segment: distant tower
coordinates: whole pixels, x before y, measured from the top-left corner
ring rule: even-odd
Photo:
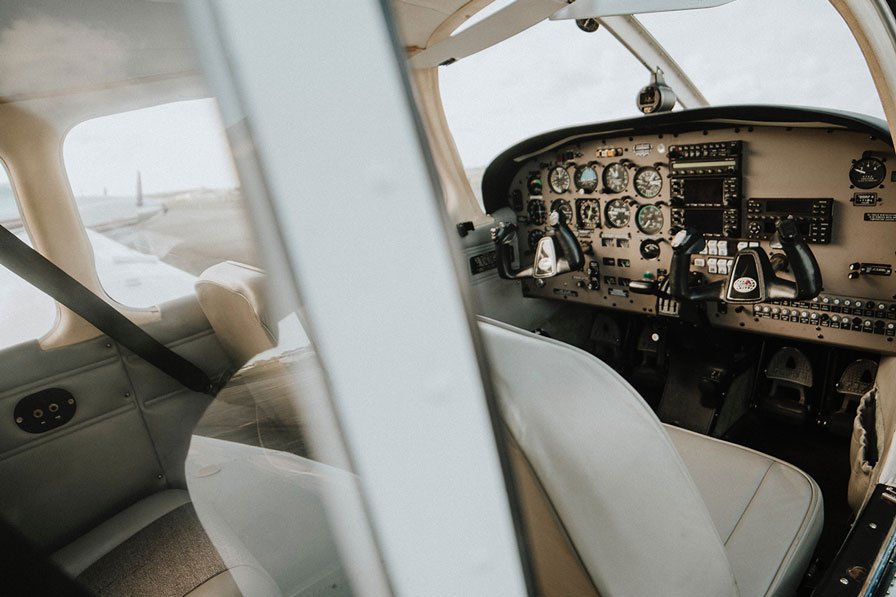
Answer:
[[[144,203],[142,186],[141,175],[139,171],[137,172],[136,187],[136,203],[137,207],[143,207]]]

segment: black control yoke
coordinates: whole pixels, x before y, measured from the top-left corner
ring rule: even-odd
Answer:
[[[512,267],[513,255],[512,243],[518,226],[504,221],[490,231],[496,249],[497,269],[499,276],[506,279],[534,278],[538,279],[551,277],[564,273],[581,269],[584,264],[584,254],[580,245],[561,212],[555,210],[549,214],[548,222],[551,227],[547,234],[540,239],[535,249],[532,265],[516,270]]]
[[[822,291],[822,278],[820,269],[814,255],[799,230],[796,221],[791,217],[777,221],[777,235],[795,281],[790,281],[776,276],[776,268],[764,250],[758,247],[741,249],[735,256],[727,280],[704,284],[691,285],[690,259],[692,255],[700,252],[706,244],[700,233],[692,229],[680,230],[672,241],[673,253],[669,276],[670,280],[668,294],[675,298],[696,301],[722,301],[735,304],[749,304],[779,299],[806,300],[816,297]],[[783,265],[784,259],[778,259],[778,266]]]

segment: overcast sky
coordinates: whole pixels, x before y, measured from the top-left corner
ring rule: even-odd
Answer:
[[[69,132],[64,145],[64,157],[74,196],[102,195],[104,188],[112,195],[134,195],[136,186],[136,173],[140,171],[144,193],[165,192],[203,187],[218,188],[232,188],[238,184],[214,100],[207,99],[180,102],[97,119],[81,123]]]
[[[883,116],[868,70],[850,33],[834,9],[825,0],[738,0],[720,8],[648,15],[638,17],[675,58],[712,104],[775,103],[832,107]],[[638,90],[648,82],[648,73],[605,29],[590,35],[579,31],[572,21],[544,22],[503,43],[441,69],[442,92],[447,116],[466,167],[484,166],[502,150],[533,134],[558,127],[638,115],[633,101]],[[75,195],[134,194],[136,171],[141,171],[145,193],[202,187],[234,187],[236,180],[212,100],[203,100],[158,107],[84,123],[72,129],[63,149]]]
[[[737,0],[729,5],[710,9],[642,15],[637,17],[680,64],[711,104],[774,103],[831,107],[884,117],[867,67],[846,25],[829,3],[823,0]],[[503,43],[441,69],[441,85],[446,114],[466,167],[485,166],[501,151],[532,134],[569,125],[636,116],[635,95],[649,81],[649,73],[604,29],[590,35],[579,30],[572,21],[548,21],[540,24]]]

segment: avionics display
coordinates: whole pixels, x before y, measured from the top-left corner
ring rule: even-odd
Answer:
[[[683,180],[683,201],[685,206],[698,205],[722,205],[724,197],[723,188],[724,178],[688,178]]]
[[[735,238],[741,234],[741,175],[743,144],[740,140],[730,142],[677,145],[669,149],[670,164],[671,218],[673,227],[691,227],[699,229],[704,235],[713,238]]]
[[[703,233],[713,235],[717,234],[723,229],[724,219],[724,210],[720,209],[713,209],[701,208],[691,209],[687,208],[683,210],[684,220],[684,225],[690,228],[694,228]]]
[[[799,230],[810,243],[827,244],[831,242],[833,223],[832,211],[833,198],[753,198],[747,201],[746,237],[750,239],[763,240],[769,239],[774,235],[776,222],[781,218],[792,217],[796,219]]]

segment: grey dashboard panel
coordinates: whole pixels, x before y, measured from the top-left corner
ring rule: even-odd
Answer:
[[[560,131],[537,150],[527,142],[516,148],[518,156],[492,165],[483,189],[489,191],[502,172],[506,182],[499,199],[515,209],[519,221],[518,248],[522,265],[533,258],[533,241],[547,230],[542,215],[565,204],[573,230],[587,252],[585,269],[541,281],[524,280],[521,287],[526,296],[572,301],[639,314],[677,316],[676,305],[629,291],[629,282],[646,276],[662,279],[669,269],[672,237],[680,226],[695,226],[707,234],[709,246],[704,254],[692,256],[692,269],[708,281],[725,280],[737,250],[757,245],[772,254],[770,225],[777,216],[792,214],[801,219],[822,271],[824,292],[815,301],[771,301],[754,305],[707,304],[708,319],[716,326],[896,354],[896,277],[891,273],[896,260],[896,156],[885,132],[866,122],[823,126],[816,123],[727,121],[688,130],[671,128],[671,120],[654,132],[594,133]],[[854,162],[868,156],[884,164],[883,180],[863,181],[849,178]],[[588,165],[598,174],[596,186],[578,179],[577,171]],[[637,189],[633,180],[648,168],[660,174],[646,176]],[[693,185],[684,198],[683,184]],[[513,174],[506,179],[508,164],[512,164]],[[728,154],[737,154],[734,167]]]

